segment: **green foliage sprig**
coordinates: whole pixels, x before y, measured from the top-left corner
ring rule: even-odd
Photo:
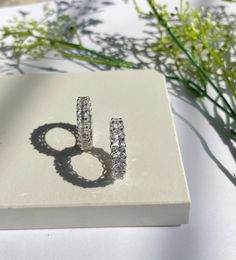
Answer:
[[[179,8],[176,8],[174,13],[169,12],[166,5],[157,4],[154,0],[148,0],[152,13],[147,15],[154,16],[157,20],[158,38],[152,49],[156,54],[166,58],[166,71],[168,71],[167,78],[171,80],[177,80],[195,91],[199,97],[206,97],[227,115],[235,120],[236,118],[235,104],[236,96],[236,64],[235,60],[236,54],[235,43],[235,30],[236,20],[234,15],[229,20],[221,16],[213,17],[210,11],[203,8],[198,10],[190,6],[190,4],[182,1]],[[211,94],[210,85],[218,97],[214,98]],[[218,84],[223,81],[224,84]]]
[[[82,45],[77,29],[77,26],[75,22],[69,15],[63,14],[55,16],[55,9],[52,9],[47,6],[45,8],[45,16],[42,21],[39,22],[33,19],[22,19],[15,18],[11,20],[8,26],[4,26],[1,31],[1,36],[0,40],[1,44],[1,49],[8,58],[15,59],[23,58],[27,56],[36,59],[43,58],[50,52],[55,53],[67,58],[75,60],[84,61],[91,63],[102,64],[120,68],[124,68],[128,69],[137,67],[133,64],[122,59],[120,59],[106,55],[100,52],[86,47]]]

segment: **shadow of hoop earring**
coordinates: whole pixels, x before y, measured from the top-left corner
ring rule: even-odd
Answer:
[[[51,124],[47,124],[40,126],[32,132],[30,139],[31,143],[38,152],[54,157],[54,164],[56,171],[64,180],[69,182],[74,185],[84,188],[89,188],[104,187],[113,183],[116,180],[112,177],[111,170],[111,164],[110,155],[101,148],[94,147],[90,150],[85,152],[80,149],[77,142],[77,127],[74,125],[66,123],[53,123]],[[102,166],[103,170],[101,175],[95,180],[90,180],[85,178],[77,173],[73,168],[71,164],[71,157],[82,154],[83,153],[87,153],[93,156],[98,159]],[[47,133],[54,128],[61,128],[66,130],[70,132],[74,136],[76,141],[74,146],[68,147],[60,151],[52,147],[47,143],[46,138]]]

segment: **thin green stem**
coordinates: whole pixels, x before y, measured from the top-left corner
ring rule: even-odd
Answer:
[[[101,58],[103,58],[107,60],[113,61],[120,62],[124,63],[128,65],[134,66],[134,64],[127,62],[121,59],[118,59],[108,55],[106,55],[100,52],[93,50],[87,48],[81,45],[72,43],[69,43],[55,39],[51,39],[47,38],[45,40],[51,41],[59,45],[69,48],[78,50],[87,52],[91,54],[93,54]]]
[[[98,59],[89,57],[82,56],[70,53],[65,52],[64,55],[65,56],[76,59],[80,60],[84,57],[83,60],[87,61],[92,62],[109,65],[117,67],[133,69],[137,68],[138,67],[134,64],[129,62],[127,62],[121,59],[117,59],[111,56],[105,55],[97,51],[86,48],[79,44],[70,43],[59,40],[53,38],[38,36],[29,31],[26,31],[22,32],[8,32],[7,36],[14,35],[22,36],[27,37],[33,37],[40,41],[41,46],[44,41],[44,46],[50,49],[52,49],[58,52],[63,53],[63,51],[55,47],[55,45],[60,45],[60,46],[68,49],[72,49],[86,52],[94,55],[102,59]],[[51,43],[49,44],[45,43],[45,41]],[[53,49],[52,45],[54,45]]]
[[[226,69],[222,69],[222,75],[223,79],[227,82],[226,83],[229,87],[234,97],[236,97],[236,93],[234,85],[232,83],[228,77],[227,73],[228,72],[224,70]]]
[[[106,60],[97,59],[84,56],[74,55],[76,54],[66,52],[66,51],[61,50],[52,45],[48,44],[44,42],[41,42],[40,45],[48,48],[49,49],[54,51],[60,54],[65,57],[77,60],[85,61],[87,62],[101,64],[108,65],[116,67],[121,67],[121,64],[119,63],[114,62]]]

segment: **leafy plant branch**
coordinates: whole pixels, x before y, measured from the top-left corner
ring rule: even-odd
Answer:
[[[229,116],[234,119],[236,119],[236,113],[222,93],[219,86],[217,86],[199,63],[194,56],[184,45],[179,38],[168,24],[164,17],[158,10],[158,7],[160,11],[161,6],[156,4],[154,0],[148,0],[148,2],[150,6],[153,13],[152,15],[155,17],[162,27],[163,26],[173,41],[178,47],[187,57],[190,63],[196,68],[199,73],[214,89],[220,97],[227,109],[222,109],[224,108],[220,105],[212,98],[207,94],[207,90],[206,87],[203,94],[202,88],[198,86],[200,85],[194,84],[194,85],[200,92],[202,94],[212,102]],[[234,91],[230,81],[227,77],[226,73],[227,73],[224,69],[223,71],[223,76],[224,78],[231,87],[231,88],[234,92],[233,91],[234,96],[236,96],[236,92]],[[174,77],[169,77],[169,79],[174,80],[183,81],[181,82],[190,84],[189,83],[193,84],[193,82],[188,80]],[[222,65],[220,59],[216,56],[214,52],[208,49],[212,55],[215,61],[219,63],[221,67]],[[135,1],[136,8],[137,10],[137,4]],[[205,42],[205,47],[207,47],[206,44]]]
[[[26,20],[20,21],[15,19],[13,22],[14,26],[7,26],[3,27],[0,41],[2,42],[2,49],[7,46],[8,52],[11,52],[11,57],[18,59],[26,55],[35,58],[43,58],[50,50],[66,58],[111,66],[119,68],[131,69],[136,67],[136,65],[121,59],[106,55],[98,51],[84,47],[81,42],[74,22],[68,15],[60,15],[55,22],[48,19],[54,14],[50,9],[50,14],[38,24],[36,20]],[[10,45],[6,43],[9,38]],[[77,39],[77,43],[73,42]]]

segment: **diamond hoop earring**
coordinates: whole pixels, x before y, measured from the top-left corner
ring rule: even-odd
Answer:
[[[89,150],[92,148],[93,144],[92,122],[91,108],[91,104],[90,97],[86,96],[87,97],[78,97],[77,102],[77,119],[78,139],[78,145],[80,146],[81,150]]]
[[[127,167],[126,160],[126,156],[127,158],[126,151],[126,145],[125,141],[124,124],[122,118],[112,118],[110,122],[110,140],[112,167],[112,175],[114,178],[118,178],[122,179],[124,176],[126,172],[126,165]]]

